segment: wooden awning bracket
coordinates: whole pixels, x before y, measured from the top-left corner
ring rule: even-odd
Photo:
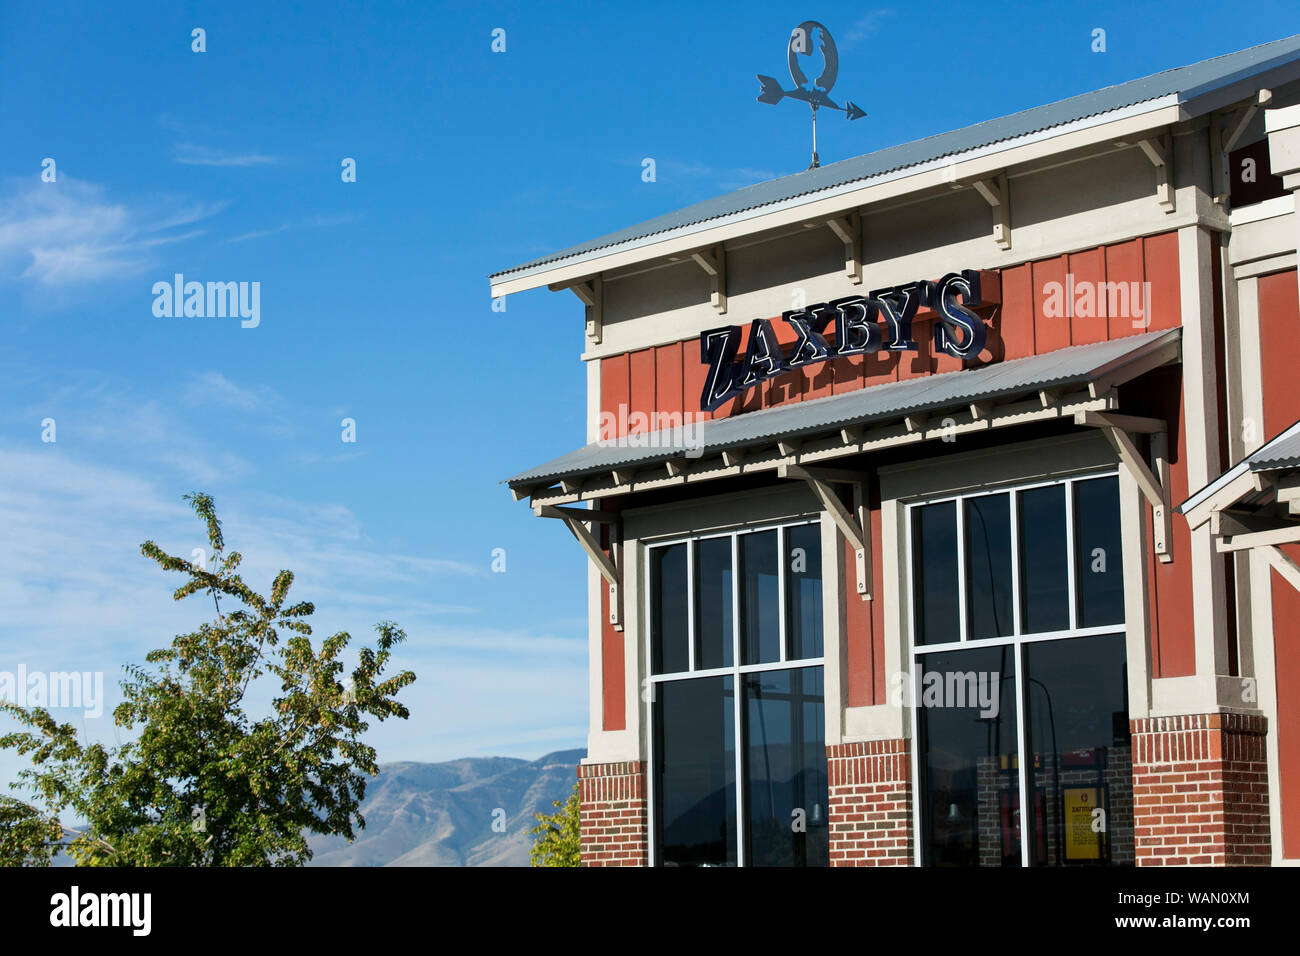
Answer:
[[[1074,414],[1075,424],[1099,428],[1112,446],[1152,508],[1154,551],[1161,563],[1172,563],[1172,513],[1170,495],[1167,424],[1161,420],[1109,413],[1088,411],[1079,411]],[[1127,432],[1144,433],[1150,435],[1151,466],[1144,460]]]
[[[861,217],[859,212],[855,211],[844,217],[827,220],[827,225],[844,247],[844,266],[845,276],[854,284],[860,284],[862,280],[862,264],[863,248]]]
[[[607,583],[609,600],[609,623],[619,632],[623,631],[621,596],[621,573],[612,557],[617,555],[621,527],[617,513],[546,505],[535,505],[533,511],[539,517],[555,518],[562,520]],[[599,541],[587,526],[588,522],[610,524],[610,555],[606,554]]]
[[[1159,204],[1166,213],[1174,213],[1176,206],[1173,173],[1173,137],[1166,133],[1159,136],[1139,140],[1136,144],[1155,168],[1156,174],[1156,197]]]
[[[710,304],[720,314],[727,313],[727,283],[726,254],[722,244],[710,250],[696,250],[690,254],[690,258],[704,271],[710,282]]]
[[[999,249],[1008,251],[1011,247],[1011,230],[1009,208],[1009,188],[1006,173],[1003,171],[992,177],[974,180],[971,184],[992,209],[994,218],[992,235]]]
[[[1296,590],[1300,592],[1300,566],[1276,545],[1271,545],[1259,549],[1266,559],[1278,573],[1284,579]]]
[[[867,484],[869,476],[861,472],[843,469],[782,464],[777,469],[778,478],[804,480],[821,502],[841,533],[855,550],[855,589],[863,600],[871,600],[872,569],[867,501]],[[853,489],[853,510],[846,508],[832,484],[850,484]]]
[[[585,279],[564,283],[547,285],[549,290],[556,291],[567,289],[575,293],[585,307],[585,333],[589,344],[601,344],[603,330],[603,279],[600,274]]]

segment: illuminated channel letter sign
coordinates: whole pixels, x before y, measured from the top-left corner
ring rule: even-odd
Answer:
[[[921,308],[934,311],[933,334],[934,350],[965,360],[976,358],[987,340],[985,323],[971,309],[982,304],[980,273],[971,269],[958,273],[951,273],[936,281],[920,281],[872,292],[867,296],[856,295],[783,313],[782,320],[796,332],[797,340],[788,356],[780,348],[770,319],[756,319],[751,323],[747,351],[737,360],[742,331],[740,326],[726,326],[701,332],[701,361],[709,366],[701,398],[701,409],[709,412],[765,380],[789,371],[842,357],[885,351],[919,351],[919,346],[912,338],[912,322]],[[833,341],[827,338],[827,328],[833,325]]]

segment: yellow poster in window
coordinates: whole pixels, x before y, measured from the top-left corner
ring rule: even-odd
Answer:
[[[1103,858],[1106,836],[1106,823],[1104,807],[1104,788],[1068,788],[1063,791],[1065,816],[1064,824],[1065,840],[1065,856],[1067,860],[1099,860]]]

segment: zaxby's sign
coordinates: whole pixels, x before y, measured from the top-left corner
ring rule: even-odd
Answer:
[[[727,326],[701,332],[701,361],[710,366],[701,396],[701,410],[710,411],[766,380],[789,371],[844,357],[886,351],[919,351],[919,345],[912,339],[912,324],[920,309],[933,310],[933,349],[966,361],[978,357],[986,342],[985,322],[971,310],[986,303],[981,299],[981,272],[966,270],[949,274],[937,281],[920,281],[784,312],[782,318],[798,336],[789,355],[784,353],[769,319],[756,319],[751,323],[746,353],[737,359],[742,333],[741,326]],[[833,333],[828,339],[827,330],[833,324]]]

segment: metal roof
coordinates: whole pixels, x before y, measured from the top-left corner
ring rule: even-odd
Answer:
[[[631,437],[642,444],[634,446],[629,438],[593,443],[505,480],[512,488],[520,489],[610,470],[703,455],[833,431],[846,426],[897,421],[909,414],[966,406],[975,401],[1005,399],[1047,389],[1083,386],[1115,374],[1137,359],[1181,339],[1181,330],[1176,328],[1057,350],[1049,353],[984,366],[876,385],[841,394],[699,423],[694,429],[674,428]]]
[[[1300,467],[1300,422],[1296,422],[1191,496],[1176,510],[1182,514],[1186,514],[1246,472],[1274,472]]]
[[[495,280],[619,245],[643,244],[640,240],[755,209],[827,191],[910,167],[1162,98],[1173,97],[1180,104],[1300,58],[1300,34],[1173,69],[958,129],[746,187],[490,275]]]

